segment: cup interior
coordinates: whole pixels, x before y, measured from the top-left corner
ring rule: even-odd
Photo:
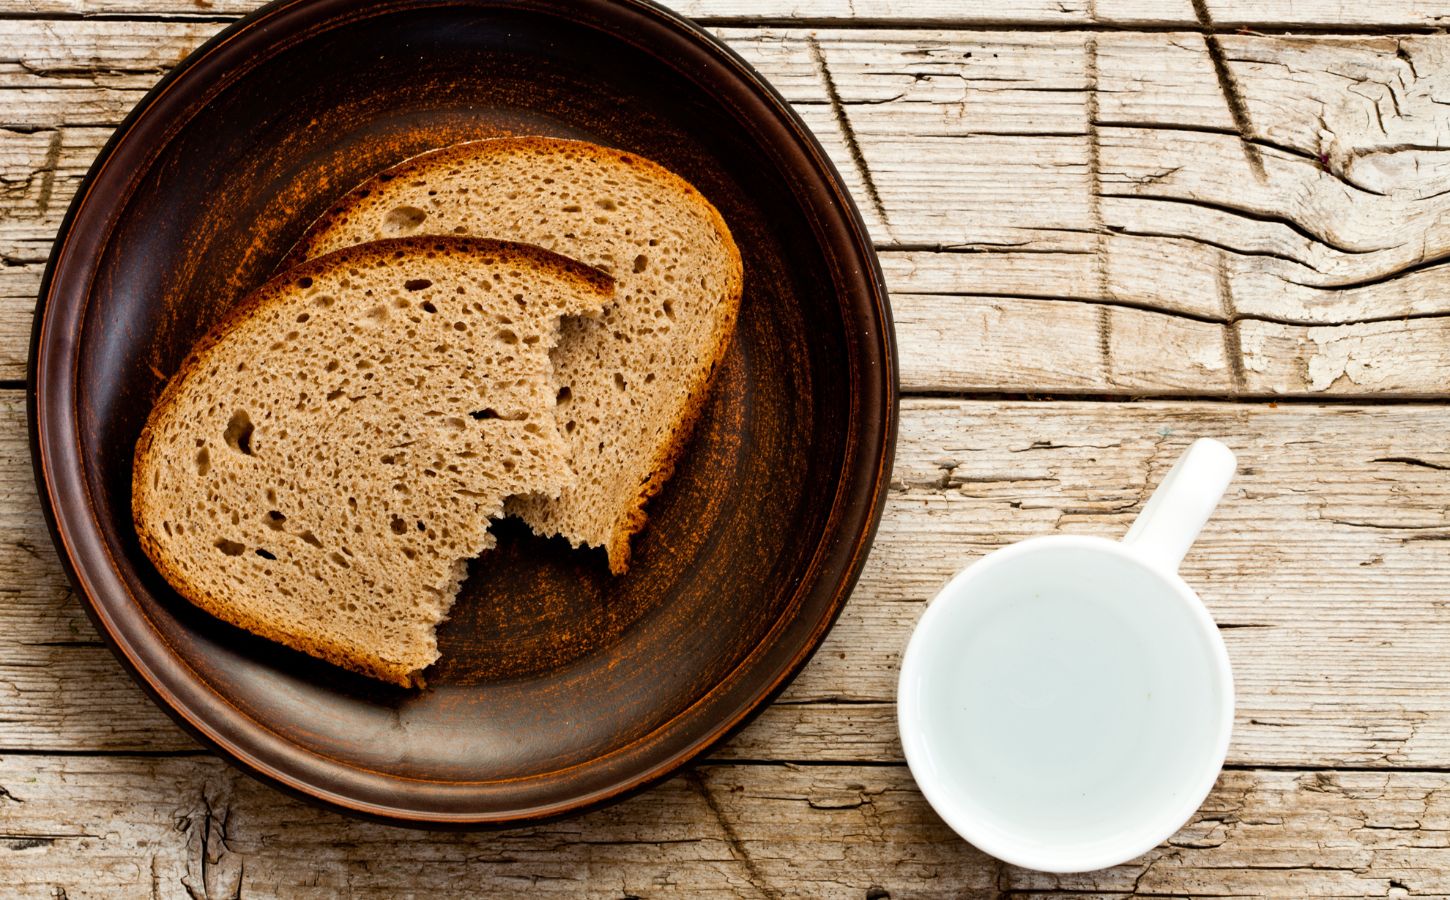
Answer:
[[[934,808],[962,837],[1007,862],[1050,871],[1084,871],[1113,865],[1138,856],[1175,832],[1204,800],[1225,758],[1232,721],[1232,677],[1218,630],[1194,594],[1176,575],[1158,570],[1116,542],[1084,537],[1054,537],[1031,540],[988,556],[958,575],[934,600],[915,631],[903,663],[898,708],[904,748],[913,774]]]

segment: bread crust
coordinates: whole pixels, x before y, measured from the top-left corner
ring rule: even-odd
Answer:
[[[366,263],[398,252],[413,253],[430,250],[451,254],[490,254],[496,257],[511,257],[523,264],[548,268],[582,291],[608,298],[613,296],[614,280],[601,271],[533,245],[470,237],[408,236],[347,247],[306,262],[273,277],[238,303],[195,345],[157,399],[137,441],[133,462],[132,519],[142,550],[169,584],[190,602],[217,617],[253,633],[340,666],[402,687],[423,687],[422,671],[356,654],[346,647],[321,637],[285,633],[204,590],[185,576],[144,523],[154,501],[148,473],[152,470],[157,426],[170,410],[188,377],[204,368],[212,352],[236,327],[272,304],[285,299],[285,288],[291,283],[348,262]]]
[[[416,155],[368,179],[344,195],[307,230],[283,263],[297,265],[319,247],[320,238],[383,184],[458,159],[473,159],[491,154],[536,151],[542,153],[568,152],[614,161],[633,167],[657,179],[663,189],[676,193],[705,212],[729,259],[731,280],[722,299],[723,313],[718,321],[709,365],[698,370],[667,440],[658,448],[651,466],[651,474],[617,518],[605,547],[611,572],[618,575],[628,571],[631,538],[646,526],[648,518],[645,508],[674,473],[707,402],[716,376],[733,338],[744,287],[743,258],[720,212],[694,186],[669,170],[637,154],[580,141],[538,136],[527,136],[466,142]]]

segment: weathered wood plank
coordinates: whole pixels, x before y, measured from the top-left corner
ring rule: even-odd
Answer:
[[[44,752],[195,749],[130,683],[95,635],[56,567],[30,485],[19,394],[0,391],[0,746],[33,751],[0,759],[0,873],[14,896],[366,896],[563,894],[589,896],[1034,896],[1059,889],[1079,895],[1444,896],[1450,893],[1448,775],[1413,770],[1442,766],[1450,747],[1450,632],[1439,611],[1450,601],[1450,568],[1437,550],[1450,535],[1450,409],[1440,405],[1364,407],[908,402],[888,516],[861,585],[824,649],[784,698],[719,753],[721,759],[847,763],[831,766],[712,764],[619,807],[574,822],[507,835],[425,835],[344,820],[276,795],[204,755],[173,759],[44,756]],[[722,28],[720,32],[789,95],[844,173],[880,245],[896,308],[906,388],[950,392],[1441,396],[1450,384],[1450,228],[1446,200],[1450,43],[1444,35],[1287,38],[1230,34],[1235,28],[1444,28],[1450,9],[1418,0],[1207,0],[1226,70],[1215,71],[1190,0],[769,0],[684,0],[677,8],[724,23],[859,20],[847,30]],[[1247,468],[1185,569],[1224,625],[1241,692],[1232,763],[1387,768],[1389,772],[1229,771],[1192,824],[1144,859],[1103,873],[1057,877],[1003,867],[957,841],[926,807],[900,763],[891,698],[897,654],[926,599],[957,566],[1004,542],[1051,530],[1118,535],[1178,450],[1199,433],[1228,438]],[[255,0],[0,0],[0,380],[22,375],[32,301],[58,220],[108,131],[164,70]],[[189,21],[56,21],[45,13],[200,17]],[[1183,28],[1182,33],[1053,32],[1085,24]]]
[[[164,33],[172,39],[157,41],[154,25],[102,21],[85,23],[39,19],[6,22],[2,25],[7,51],[0,61],[0,84],[8,88],[39,88],[49,90],[76,88],[114,87],[147,89],[163,73],[181,61],[192,49],[226,26],[220,23],[176,21],[164,24]]]
[[[983,0],[724,0],[678,0],[667,5],[682,14],[702,19],[777,20],[863,20],[962,25],[1027,25],[1068,27],[1093,23],[1131,28],[1135,26],[1196,26],[1200,21],[1188,0]],[[1207,4],[1211,22],[1216,28],[1313,26],[1345,29],[1394,27],[1433,28],[1450,23],[1450,14],[1425,0],[1385,0],[1372,4],[1340,0],[1212,0]],[[5,0],[0,5],[0,15],[114,15],[231,17],[243,15],[263,4],[258,0]]]
[[[1450,21],[1450,12],[1438,4],[1421,0],[1385,0],[1373,3],[1361,3],[1354,0],[1206,0],[1205,5],[1211,25],[1220,30],[1248,28],[1292,28],[1296,26],[1321,26],[1333,29],[1377,28],[1400,26],[1424,28],[1440,27]],[[1096,0],[1091,10],[1097,21],[1128,26],[1193,26],[1201,23],[1191,0]]]
[[[783,90],[821,137],[858,199],[879,243],[899,313],[907,389],[1219,395],[1340,393],[1410,397],[1439,395],[1450,383],[1450,274],[1450,197],[1438,188],[1450,166],[1450,108],[1437,100],[1450,89],[1450,36],[1295,38],[1225,35],[1220,39],[1253,139],[1242,141],[1201,36],[1195,33],[1081,34],[868,29],[829,31],[729,28],[720,32]],[[19,62],[0,64],[0,145],[0,259],[0,378],[21,376],[31,300],[58,220],[108,130],[162,70],[219,26],[199,22],[7,21]],[[1145,338],[1161,334],[1170,353]],[[852,141],[869,168],[857,166]]]
[[[819,42],[885,209],[888,240],[987,243],[1015,244],[1071,229],[1162,236],[1203,243],[1210,275],[1224,250],[1232,256],[1229,275],[1240,314],[1331,324],[1366,315],[1444,311],[1440,290],[1390,293],[1367,305],[1349,287],[1361,281],[1388,280],[1445,252],[1444,197],[1433,196],[1450,128],[1450,109],[1434,101],[1450,82],[1450,40],[1443,38],[1302,39],[1235,36],[1221,39],[1241,102],[1263,145],[1241,141],[1203,40],[1197,35],[1010,36],[951,33],[823,34]],[[1131,249],[1119,260],[1111,245],[1107,248],[1108,288],[1098,296],[1134,300],[1133,283],[1115,283],[1143,266]],[[1202,313],[1222,311],[1211,277],[1184,299]],[[987,97],[1005,91],[1017,119],[999,117]],[[1145,301],[1179,309],[1161,288]],[[980,119],[968,111],[980,103],[988,108]],[[1419,277],[1447,277],[1431,268]]]
[[[892,298],[901,361],[902,383],[912,389],[938,391],[982,390],[1096,393],[1108,386],[1137,393],[1230,394],[1237,390],[1226,354],[1223,325],[1138,309],[1051,300],[895,293]],[[1278,374],[1278,356],[1265,364]],[[888,269],[897,261],[887,258]]]
[[[1125,530],[1146,493],[1189,439],[1216,434],[1239,451],[1243,472],[1183,569],[1224,627],[1239,686],[1239,716],[1232,757],[1240,762],[1393,765],[1410,756],[1429,766],[1450,754],[1450,708],[1439,700],[1450,677],[1442,650],[1450,636],[1437,609],[1450,595],[1450,568],[1439,545],[1450,530],[1450,459],[1444,452],[1450,417],[1444,407],[1327,408],[1173,404],[1002,404],[920,400],[906,403],[894,479],[898,486],[862,582],[829,644],[783,699],[889,702],[900,651],[925,599],[959,567],[990,548],[1031,535],[1065,531],[1117,536]]]
[[[918,304],[903,319],[916,324],[925,305],[939,326],[915,337],[903,327],[903,344],[916,349],[939,344],[943,331],[988,314],[974,294],[1086,300],[1188,314],[1205,322],[1157,322],[1194,364],[1165,367],[1172,354],[1149,355],[1154,371],[1139,374],[1126,341],[1121,351],[1085,322],[1121,316],[1101,310],[1047,318],[1049,333],[1071,332],[1068,353],[1031,352],[1016,383],[1048,390],[1091,390],[1084,380],[1128,393],[1181,391],[1185,381],[1208,393],[1314,393],[1322,390],[1432,396],[1450,384],[1444,349],[1448,324],[1431,319],[1412,326],[1424,355],[1403,366],[1368,354],[1387,341],[1380,319],[1444,315],[1450,248],[1439,187],[1450,114],[1436,99],[1450,77],[1449,43],[1443,38],[1294,39],[1234,36],[1221,38],[1236,89],[1230,104],[1199,34],[1102,35],[1068,42],[1060,35],[1015,35],[1010,55],[993,34],[869,32],[821,35],[818,68],[829,66],[851,132],[871,170],[878,239],[907,244],[925,241],[969,252],[886,260],[896,297],[921,291],[958,297]],[[1314,324],[1348,326],[1334,333],[1341,351],[1352,347],[1376,378],[1326,378],[1298,352],[1274,357],[1242,348],[1244,340],[1314,349],[1325,340]],[[803,52],[787,41],[754,40],[741,46],[773,74],[799,107],[810,104]],[[908,386],[999,387],[1000,378],[974,376],[970,340],[965,352],[949,351],[906,371]],[[1099,342],[1109,344],[1108,363],[1075,378],[1055,377],[1046,364],[1086,358]],[[1023,316],[996,329],[1028,345],[1043,316]],[[1236,103],[1260,129],[1241,140],[1230,109]],[[849,154],[837,153],[838,165],[851,172]]]
[[[843,19],[931,21],[959,23],[1070,25],[1088,22],[1091,0],[1003,0],[997,2],[937,0],[770,0],[679,0],[666,5],[679,13],[696,18],[758,19],[775,21],[793,19]],[[85,14],[168,16],[240,16],[264,4],[258,0],[5,0],[0,5],[0,16],[7,13],[68,15]]]
[[[1129,864],[1094,873],[1054,876],[998,864],[955,837],[927,806],[903,767],[706,766],[615,807],[571,822],[501,834],[420,833],[344,819],[274,793],[210,758],[143,759],[27,757],[0,758],[0,843],[8,889],[16,896],[117,896],[150,891],[152,897],[238,896],[333,897],[463,896],[706,897],[1014,897],[1055,890],[1123,895],[1308,896],[1443,896],[1450,888],[1450,776],[1438,773],[1226,772],[1198,815],[1165,845]]]
[[[1402,405],[1378,407],[1180,403],[1017,403],[909,400],[904,410],[893,488],[870,561],[846,610],[820,653],[774,708],[721,752],[723,757],[800,760],[900,760],[891,707],[900,651],[930,596],[955,570],[1002,543],[1058,531],[1119,536],[1174,458],[1195,436],[1217,435],[1239,451],[1243,472],[1183,568],[1221,623],[1236,670],[1239,717],[1230,760],[1247,765],[1438,766],[1450,755],[1450,623],[1442,613],[1450,598],[1450,564],[1443,547],[1450,534],[1450,407]],[[0,747],[45,750],[173,749],[193,746],[129,683],[96,638],[57,570],[30,486],[19,396],[0,395],[0,582],[8,592],[0,610]]]

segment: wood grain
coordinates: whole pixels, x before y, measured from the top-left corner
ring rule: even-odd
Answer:
[[[1245,764],[1435,765],[1450,753],[1450,709],[1438,701],[1450,676],[1442,651],[1449,637],[1437,609],[1450,593],[1450,569],[1443,550],[1450,496],[1445,445],[1450,419],[1442,407],[1393,406],[1377,408],[1206,404],[1011,404],[916,400],[905,404],[892,503],[867,572],[831,642],[784,699],[890,700],[899,652],[926,598],[958,568],[996,545],[1056,531],[1120,536],[1178,452],[1197,436],[1218,436],[1238,452],[1242,471],[1182,569],[1222,625],[1236,673],[1239,717],[1231,757]]]
[[[97,638],[56,565],[31,485],[20,392],[0,393],[0,749],[0,868],[9,896],[380,896],[547,893],[590,896],[1086,896],[1447,896],[1446,773],[1450,742],[1446,540],[1450,538],[1450,406],[909,400],[888,514],[861,585],[826,645],[786,695],[717,754],[722,762],[584,820],[504,836],[419,834],[343,820],[278,796],[209,758],[142,695]],[[897,318],[905,389],[956,394],[1407,397],[1442,400],[1450,383],[1447,306],[1450,43],[1450,8],[1420,0],[1205,0],[1202,18],[1190,0],[682,0],[781,88],[818,135],[858,198],[880,248]],[[925,601],[956,567],[1011,539],[1059,530],[1117,536],[1180,447],[1199,433],[1226,438],[1245,468],[1184,570],[1224,627],[1241,694],[1231,761],[1231,769],[1190,826],[1143,860],[1101,873],[1059,878],[1000,866],[957,841],[924,805],[900,763],[891,697],[897,654]],[[59,219],[112,127],[170,66],[258,0],[0,0],[0,380],[23,378],[32,304]]]
[[[503,834],[427,834],[347,820],[282,797],[209,758],[144,759],[29,756],[0,758],[0,839],[8,888],[14,896],[292,897],[582,896],[589,897],[1024,897],[1056,891],[1106,896],[1433,896],[1450,892],[1450,774],[1228,771],[1194,819],[1163,846],[1128,864],[1090,874],[1054,876],[999,864],[958,840],[926,805],[903,767],[706,766],[610,810],[556,825]]]
[[[1058,531],[1118,537],[1179,452],[1196,436],[1218,436],[1239,452],[1242,473],[1183,568],[1222,626],[1236,672],[1239,714],[1229,760],[1240,765],[1434,767],[1450,756],[1450,624],[1441,613],[1450,600],[1450,565],[1443,548],[1450,535],[1450,407],[1405,405],[1375,407],[1253,404],[964,402],[917,399],[905,403],[892,495],[867,570],[825,646],[775,706],[718,754],[723,758],[846,761],[900,761],[892,703],[900,650],[926,602],[954,571],[998,545]],[[0,748],[79,751],[180,749],[194,746],[135,689],[96,638],[56,568],[30,486],[19,397],[8,393],[0,404],[0,526],[6,533],[0,556],[10,601],[0,606],[0,697],[8,698],[0,729]]]
[[[1450,88],[1450,36],[1281,37],[1226,34],[1219,38],[1236,93],[1224,95],[1202,35],[1194,33],[1082,33],[724,28],[720,33],[784,92],[820,137],[857,197],[877,239],[900,321],[904,388],[918,390],[1251,396],[1337,394],[1430,398],[1450,385],[1449,271],[1450,197],[1439,189],[1450,163],[1440,137],[1450,128],[1450,108],[1436,101]],[[58,219],[109,130],[163,71],[220,26],[210,21],[8,21],[19,61],[0,64],[0,193],[7,207],[0,231],[0,378],[20,377],[30,308]],[[1238,105],[1254,131],[1240,136],[1232,109]]]

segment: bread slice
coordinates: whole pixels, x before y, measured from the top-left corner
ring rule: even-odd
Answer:
[[[695,188],[665,169],[636,155],[579,142],[534,137],[465,143],[416,157],[382,173],[346,195],[307,234],[294,252],[296,260],[382,237],[415,233],[457,233],[526,241],[577,259],[611,274],[619,284],[616,302],[597,320],[566,321],[554,358],[558,389],[558,415],[579,479],[557,498],[540,495],[512,500],[509,507],[541,535],[561,534],[575,544],[605,547],[612,571],[623,572],[628,564],[630,538],[645,522],[644,504],[668,479],[707,394],[710,378],[727,348],[737,316],[743,281],[741,257],[720,214]]]
[[[488,528],[511,494],[557,495],[573,478],[555,418],[549,351],[558,339],[561,316],[595,316],[612,296],[612,282],[602,273],[535,247],[459,237],[427,237],[372,242],[320,257],[280,276],[254,292],[197,346],[164,390],[137,444],[133,475],[133,515],[142,547],[166,579],[189,600],[230,623],[350,669],[401,685],[421,685],[420,672],[438,657],[434,630],[453,602],[467,560],[493,544]]]

